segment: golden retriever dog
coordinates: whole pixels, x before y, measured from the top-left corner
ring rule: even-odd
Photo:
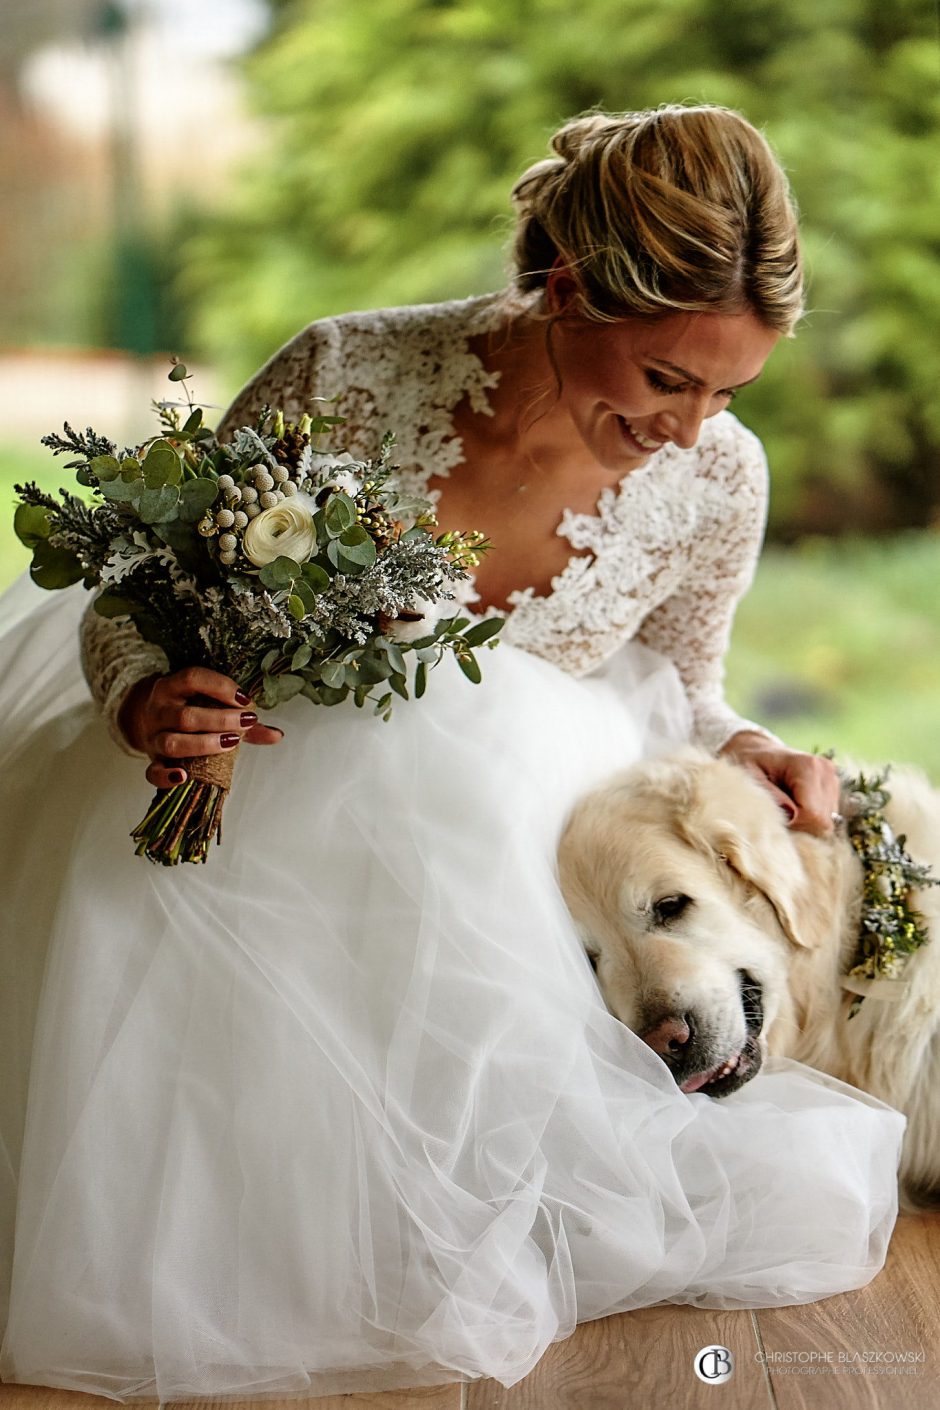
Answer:
[[[940,1199],[940,887],[918,888],[911,900],[937,938],[912,954],[899,980],[880,980],[850,1018],[854,995],[841,984],[856,956],[862,896],[863,867],[843,827],[824,839],[790,830],[773,798],[746,769],[691,748],[621,773],[579,802],[568,820],[559,848],[559,879],[609,1009],[659,1053],[682,1090],[722,1098],[756,1075],[766,1053],[791,1056],[864,1090],[903,1111],[909,1117],[901,1168],[902,1191],[908,1204]],[[888,780],[887,820],[918,863],[940,861],[940,795],[916,769],[897,769]]]

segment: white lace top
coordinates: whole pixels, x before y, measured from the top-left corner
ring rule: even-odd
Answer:
[[[691,451],[667,445],[613,489],[602,491],[595,514],[563,512],[557,530],[577,551],[544,597],[524,586],[509,597],[512,610],[502,637],[578,676],[594,670],[633,637],[675,662],[692,705],[697,741],[715,751],[736,731],[760,727],[737,716],[723,700],[723,664],[735,607],[752,580],[766,519],[767,470],[761,443],[727,411],[704,422],[700,439]],[[330,412],[346,417],[342,441],[354,455],[374,455],[385,429],[394,429],[401,480],[422,493],[431,477],[459,473],[463,446],[454,431],[453,412],[465,396],[474,412],[492,415],[486,391],[498,381],[470,350],[469,339],[496,326],[506,310],[504,293],[454,302],[350,314],[313,323],[278,352],[246,386],[222,420],[221,432],[252,422],[265,403],[281,407],[290,420],[311,409],[312,397],[337,398]],[[83,659],[89,684],[118,742],[127,747],[116,727],[116,715],[126,693],[137,680],[168,667],[162,651],[141,641],[133,625],[104,619],[88,611],[83,628]]]

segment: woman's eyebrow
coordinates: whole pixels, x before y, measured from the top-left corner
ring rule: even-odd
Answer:
[[[655,358],[650,358],[655,364],[680,376],[698,386],[705,386],[704,381],[690,372],[674,364]],[[760,374],[758,373],[752,378],[735,385],[735,389],[746,386],[757,380]]]

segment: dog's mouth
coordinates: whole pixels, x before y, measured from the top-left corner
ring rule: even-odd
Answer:
[[[738,971],[741,984],[741,998],[746,1030],[746,1039],[743,1048],[709,1069],[692,1074],[680,1083],[680,1090],[686,1093],[700,1092],[711,1097],[718,1098],[728,1095],[738,1089],[755,1076],[760,1068],[763,1055],[758,1041],[764,1018],[762,987],[747,971]]]

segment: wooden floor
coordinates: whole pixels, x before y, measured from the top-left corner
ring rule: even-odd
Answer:
[[[580,1326],[571,1338],[552,1347],[529,1377],[508,1390],[491,1381],[393,1393],[255,1402],[265,1410],[471,1410],[702,1410],[915,1410],[935,1410],[940,1404],[940,1214],[900,1216],[884,1272],[867,1288],[805,1307],[755,1312],[717,1312],[681,1307],[651,1308]],[[114,1401],[93,1395],[3,1384],[0,1388],[0,1410],[113,1410]],[[732,1376],[722,1384],[700,1383],[692,1367],[697,1351],[712,1344],[729,1348],[735,1360]],[[207,1399],[177,1403],[177,1410],[200,1410],[223,1403],[233,1410],[251,1403]]]

